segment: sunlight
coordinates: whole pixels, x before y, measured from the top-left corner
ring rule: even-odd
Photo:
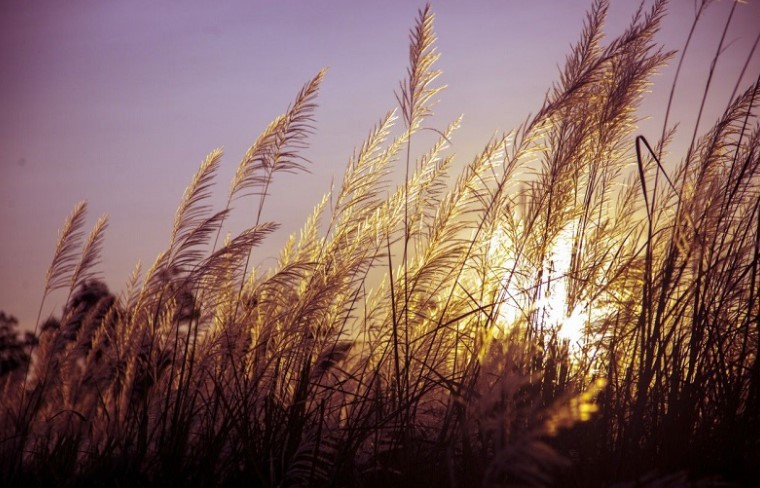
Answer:
[[[545,294],[534,303],[525,304],[525,292],[518,283],[521,271],[514,258],[514,244],[503,230],[496,230],[491,239],[491,249],[498,251],[493,253],[494,257],[499,256],[495,269],[502,273],[498,304],[498,311],[493,333],[495,337],[503,334],[516,325],[520,318],[526,318],[531,311],[539,311],[544,324],[559,330],[560,337],[569,341],[572,347],[577,345],[583,337],[583,330],[588,316],[581,307],[576,307],[568,313],[569,280],[567,276],[571,266],[573,226],[569,224],[559,235],[546,260],[549,264],[546,270],[546,280],[540,285]]]
[[[588,328],[590,324],[603,318],[612,311],[609,306],[595,302],[593,305],[586,300],[576,300],[571,304],[571,274],[573,239],[576,224],[570,222],[557,236],[546,257],[540,298],[530,305],[525,302],[526,292],[521,286],[520,280],[524,278],[514,258],[514,245],[504,231],[500,230],[494,233],[491,239],[491,247],[494,257],[499,256],[494,268],[501,273],[501,285],[498,300],[497,318],[492,333],[496,337],[503,336],[532,311],[537,311],[544,326],[556,330],[560,339],[568,341],[571,349],[578,350],[590,340]]]
[[[571,349],[577,350],[591,341],[591,333],[588,329],[591,324],[600,320],[614,312],[612,307],[597,300],[592,303],[587,299],[571,301],[571,293],[572,255],[574,244],[575,222],[568,224],[558,235],[549,253],[549,261],[548,278],[542,285],[547,292],[535,305],[537,309],[542,309],[544,323],[550,327],[556,327],[560,338],[568,341]]]
[[[492,235],[490,244],[492,264],[492,269],[499,273],[498,279],[499,283],[498,297],[495,301],[496,305],[496,319],[493,323],[491,332],[494,338],[504,337],[515,325],[523,313],[520,301],[521,293],[517,282],[517,278],[514,274],[517,264],[514,257],[514,244],[503,229],[498,229]]]
[[[547,292],[543,299],[536,306],[543,309],[546,324],[552,327],[557,327],[560,338],[569,340],[571,347],[577,347],[583,339],[587,316],[578,304],[569,304],[570,284],[570,277],[573,244],[574,224],[570,223],[559,234],[549,254],[548,262],[549,262],[548,276],[546,288]],[[572,305],[573,309],[569,310]]]

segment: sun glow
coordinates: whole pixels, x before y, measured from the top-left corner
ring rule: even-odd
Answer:
[[[588,294],[571,293],[572,280],[579,278],[572,275],[580,270],[579,266],[573,263],[573,251],[575,244],[576,223],[570,222],[557,236],[548,256],[549,269],[547,278],[542,285],[548,292],[535,306],[544,312],[544,325],[556,328],[559,337],[569,342],[571,350],[578,350],[583,348],[598,335],[590,328],[594,324],[600,322],[614,312],[614,308],[598,299],[592,300],[582,297]],[[602,283],[585,283],[584,288],[598,289]]]
[[[575,227],[574,223],[568,223],[556,237],[545,256],[538,299],[533,300],[529,290],[532,283],[535,287],[536,271],[527,274],[515,260],[514,245],[503,231],[497,231],[492,238],[492,249],[500,251],[498,267],[502,272],[497,324],[498,330],[493,331],[495,335],[504,333],[532,314],[545,330],[556,330],[558,338],[568,342],[571,349],[576,350],[581,349],[592,337],[590,325],[602,319],[612,311],[609,306],[597,302],[591,303],[587,300],[573,299],[571,291],[572,282],[573,250]]]
[[[547,277],[542,287],[546,292],[543,298],[535,306],[544,313],[545,324],[551,327],[556,327],[561,338],[569,341],[571,346],[579,345],[583,339],[585,326],[587,322],[583,309],[578,307],[579,304],[570,304],[570,295],[573,240],[574,225],[567,225],[558,235],[548,255],[548,267],[546,271]]]

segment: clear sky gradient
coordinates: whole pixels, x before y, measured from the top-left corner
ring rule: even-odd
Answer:
[[[271,119],[284,111],[302,85],[323,67],[330,67],[318,101],[317,128],[306,155],[312,162],[312,173],[278,177],[262,218],[283,223],[283,229],[254,259],[266,265],[288,233],[295,231],[334,179],[339,180],[350,154],[380,117],[395,106],[394,91],[406,70],[408,33],[424,1],[259,1],[253,0],[220,2],[76,0],[72,2],[5,0],[0,4],[0,228],[0,309],[17,316],[25,328],[33,328],[45,276],[62,222],[77,200],[89,202],[88,225],[104,212],[111,216],[100,270],[113,291],[119,291],[138,260],[149,266],[168,241],[174,213],[185,188],[205,154],[222,145],[226,153],[218,185],[217,208],[221,208],[232,174],[244,151]],[[537,109],[579,34],[589,1],[484,0],[480,1],[433,1],[443,82],[449,87],[442,95],[432,125],[441,128],[461,113],[465,115],[463,128],[452,139],[460,162],[470,160],[495,132],[511,130]],[[711,5],[689,51],[673,117],[684,122],[682,132],[690,133],[715,49],[732,4],[726,0]],[[726,103],[760,28],[760,0],[739,5],[726,39],[730,42],[718,65],[705,118],[708,123]],[[681,49],[694,15],[693,0],[672,0],[659,40],[670,49]],[[639,129],[653,140],[658,136],[676,61],[658,77],[640,115],[653,118]],[[636,7],[637,1],[612,0],[607,33],[620,34]],[[254,221],[255,200],[239,200],[229,230],[240,230]],[[760,72],[760,55],[757,51],[741,86],[747,86]]]

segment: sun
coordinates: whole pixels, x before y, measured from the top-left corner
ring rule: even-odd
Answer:
[[[541,286],[547,291],[543,298],[535,306],[544,312],[545,325],[557,328],[559,337],[568,341],[572,347],[580,345],[583,339],[587,322],[584,312],[584,308],[570,302],[570,295],[573,240],[574,236],[574,227],[572,223],[565,226],[555,239],[549,251],[547,261],[548,265],[546,283]]]
[[[529,282],[535,283],[538,277],[536,268],[528,271],[518,268],[526,265],[515,261],[515,245],[503,230],[496,230],[491,239],[491,246],[495,251],[493,264],[501,274],[498,310],[494,334],[500,335],[509,330],[533,312],[545,329],[556,331],[558,338],[567,342],[572,350],[579,350],[593,338],[590,326],[612,312],[607,305],[596,302],[592,303],[587,300],[571,299],[571,292],[573,269],[573,245],[576,227],[575,222],[569,222],[553,239],[544,259],[540,286],[541,294],[537,300],[528,299],[530,295],[519,282],[527,277]]]

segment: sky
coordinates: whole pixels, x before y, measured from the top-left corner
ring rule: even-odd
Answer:
[[[59,227],[78,200],[88,200],[88,227],[103,213],[110,216],[100,271],[112,291],[119,292],[138,260],[147,268],[167,244],[178,202],[205,155],[220,146],[225,153],[217,185],[216,209],[222,208],[232,174],[246,149],[271,120],[285,110],[303,84],[324,67],[329,68],[319,96],[315,131],[305,155],[311,162],[310,173],[277,177],[261,219],[280,222],[283,228],[253,255],[256,264],[271,264],[287,234],[295,232],[333,181],[339,181],[349,158],[379,118],[396,105],[394,93],[407,68],[408,34],[424,1],[283,0],[194,1],[4,0],[0,5],[0,293],[0,309],[17,317],[23,328],[33,329]],[[573,43],[578,39],[590,0],[432,1],[443,82],[449,87],[441,94],[431,126],[441,128],[463,113],[463,127],[454,135],[452,149],[460,162],[468,162],[494,134],[512,129],[538,110]],[[733,3],[723,0],[710,5],[686,56],[671,118],[682,122],[682,133],[691,133],[714,53]],[[736,8],[711,86],[704,121],[714,120],[728,100],[760,28],[760,0],[750,0]],[[640,132],[655,140],[659,135],[676,62],[661,71],[640,111]],[[669,49],[681,50],[695,14],[694,0],[672,0],[658,40]],[[630,0],[612,0],[606,30],[611,37],[623,31],[638,3]],[[246,228],[255,221],[256,200],[238,200],[230,230]],[[741,85],[745,87],[760,73],[760,52],[755,52]],[[47,301],[43,316],[60,311],[60,299]]]

